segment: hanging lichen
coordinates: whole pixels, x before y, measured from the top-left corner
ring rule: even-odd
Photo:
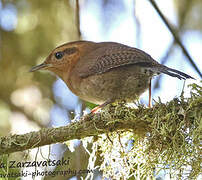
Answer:
[[[128,179],[132,177],[136,179],[156,178],[159,174],[169,174],[170,178],[176,177],[179,179],[183,177],[189,179],[196,178],[200,173],[200,133],[202,129],[202,87],[193,83],[190,98],[184,98],[182,93],[181,98],[176,98],[165,104],[157,101],[154,107],[149,109],[139,105],[138,110],[126,107],[124,104],[112,105],[105,108],[105,110],[99,115],[104,119],[110,119],[109,123],[114,123],[114,127],[117,122],[130,120],[129,121],[137,122],[137,129],[115,131],[111,133],[100,135],[93,143],[93,150],[90,158],[95,160],[88,165],[92,168],[92,164],[96,165],[95,158],[99,159],[99,167],[103,173],[103,177],[107,177],[111,179]],[[88,138],[87,138],[82,141],[86,142]]]

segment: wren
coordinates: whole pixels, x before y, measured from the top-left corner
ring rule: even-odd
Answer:
[[[176,77],[180,79],[194,78],[182,72],[165,66],[154,60],[150,55],[139,49],[127,46],[119,43],[111,42],[102,42],[98,43],[89,41],[76,41],[74,42],[66,43],[54,49],[42,64],[33,67],[30,71],[32,72],[41,69],[46,69],[53,72],[61,78],[73,93],[83,100],[103,106],[114,101],[121,101],[132,102],[140,96],[149,86],[151,78],[156,75],[163,73],[173,77]]]

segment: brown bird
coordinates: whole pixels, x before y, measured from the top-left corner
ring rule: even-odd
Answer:
[[[124,45],[119,43],[111,42],[105,42],[97,43],[89,41],[76,41],[61,45],[53,50],[43,63],[34,67],[30,71],[32,72],[41,69],[46,69],[51,71],[58,75],[66,84],[72,92],[82,99],[89,102],[100,105],[100,107],[104,106],[115,101],[122,101],[131,102],[138,98],[149,86],[152,77],[161,73],[163,73],[181,79],[193,78],[191,76],[179,71],[160,64],[149,55],[142,50]]]

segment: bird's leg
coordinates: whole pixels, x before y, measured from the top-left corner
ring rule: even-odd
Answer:
[[[151,78],[149,81],[149,105],[148,105],[150,109],[151,107]]]
[[[93,115],[95,113],[102,108],[109,104],[113,102],[112,100],[107,100],[106,102],[92,109],[91,112]]]

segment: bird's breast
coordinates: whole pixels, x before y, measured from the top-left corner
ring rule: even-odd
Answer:
[[[101,104],[109,100],[125,100],[130,102],[134,100],[148,88],[149,82],[149,81],[151,77],[141,72],[141,68],[140,70],[139,67],[135,66],[129,66],[127,67],[123,67],[115,68],[107,72],[99,74],[92,75],[85,78],[81,78],[77,75],[79,74],[73,74],[76,72],[73,72],[68,81],[67,84],[70,89],[74,93],[82,99],[91,102],[95,104]]]

